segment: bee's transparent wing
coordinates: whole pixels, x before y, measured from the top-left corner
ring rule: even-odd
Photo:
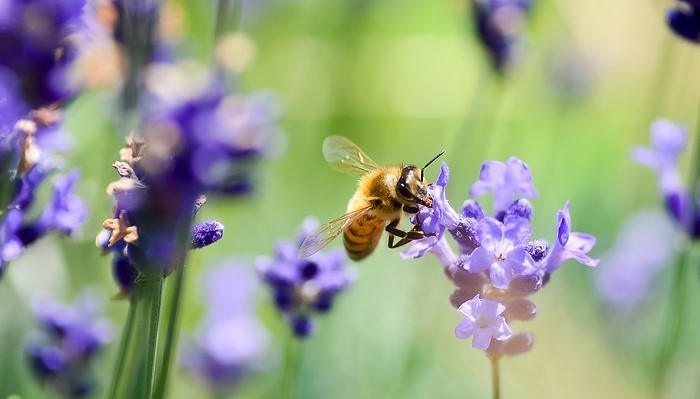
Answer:
[[[348,139],[342,136],[333,135],[326,138],[323,143],[322,150],[325,159],[333,169],[359,177],[380,167],[379,165],[366,155],[358,146]]]
[[[345,229],[367,213],[372,207],[368,206],[363,208],[349,212],[320,226],[306,236],[299,249],[298,256],[299,259],[306,258],[314,254],[319,251],[345,230]]]

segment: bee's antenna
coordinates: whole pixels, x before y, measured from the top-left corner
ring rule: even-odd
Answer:
[[[436,160],[441,156],[444,154],[445,150],[442,151],[434,157],[428,162],[426,164],[421,170],[421,181],[423,181],[423,171]]]

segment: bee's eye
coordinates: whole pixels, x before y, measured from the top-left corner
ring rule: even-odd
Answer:
[[[406,184],[401,182],[398,186],[398,191],[399,195],[407,199],[413,198],[413,195],[409,190]]]

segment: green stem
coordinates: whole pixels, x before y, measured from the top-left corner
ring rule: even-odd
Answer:
[[[677,348],[684,321],[687,302],[689,276],[687,276],[690,263],[690,245],[682,252],[674,269],[674,274],[670,294],[670,299],[669,320],[665,324],[668,328],[659,356],[657,370],[654,383],[654,389],[655,397],[660,397],[665,383],[669,367]]]
[[[167,325],[166,329],[164,345],[164,350],[156,377],[155,389],[152,398],[157,399],[165,397],[167,391],[169,374],[172,364],[173,356],[176,350],[179,328],[179,323],[184,284],[185,272],[186,268],[183,266],[177,269],[171,279],[172,287],[168,290],[167,303],[168,308],[165,317]]]
[[[492,399],[500,399],[500,378],[499,361],[500,357],[496,356],[490,357],[489,358],[491,362],[492,378]]]
[[[109,397],[112,398],[116,398],[117,388],[119,386],[118,382],[121,380],[132,335],[135,313],[135,308],[134,301],[130,300],[128,313],[117,357],[117,361],[112,380]]]
[[[112,391],[110,398],[115,399],[150,398],[152,393],[157,349],[158,331],[162,290],[162,278],[149,278],[139,277],[135,282],[132,299],[133,319],[131,323],[127,323],[125,334],[128,338],[125,353],[120,355]]]
[[[296,387],[299,371],[299,346],[300,344],[297,338],[290,331],[290,336],[288,340],[285,352],[285,365],[280,397],[283,399],[295,399]]]

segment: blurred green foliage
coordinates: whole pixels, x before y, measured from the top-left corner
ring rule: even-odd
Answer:
[[[321,141],[329,134],[346,134],[381,164],[422,163],[444,148],[452,172],[447,195],[456,207],[466,198],[482,161],[517,156],[529,164],[541,197],[534,201],[533,238],[554,239],[556,211],[570,198],[574,230],[592,233],[600,240],[593,254],[598,257],[611,246],[622,220],[641,208],[659,206],[654,175],[630,162],[629,147],[648,143],[648,127],[654,118],[666,116],[694,127],[700,88],[700,50],[671,36],[663,24],[665,2],[652,1],[556,0],[536,3],[523,62],[504,78],[492,74],[473,32],[467,4],[458,1],[268,0],[248,7],[241,27],[256,43],[257,57],[242,77],[243,92],[268,89],[277,93],[283,106],[281,155],[260,165],[258,190],[251,198],[208,202],[199,217],[221,220],[227,228],[223,242],[190,255],[182,330],[192,330],[201,315],[201,277],[211,263],[237,256],[254,267],[254,256],[271,253],[277,239],[294,237],[297,226],[309,214],[326,221],[342,213],[356,182],[338,174],[325,165],[320,152]],[[357,265],[360,279],[321,322],[317,334],[302,345],[298,398],[485,398],[490,396],[490,369],[486,357],[452,335],[460,316],[447,302],[452,287],[433,258],[402,262],[397,252],[381,246],[371,258]],[[533,297],[541,311],[534,321],[513,326],[536,333],[537,343],[532,353],[502,361],[503,398],[637,398],[648,394],[667,293],[661,278],[649,303],[636,315],[618,316],[602,304],[591,281],[595,271],[572,263],[560,270],[544,290]],[[91,92],[71,104],[66,120],[78,144],[67,162],[84,170],[79,191],[91,206],[91,218],[79,240],[45,239],[12,265],[0,288],[0,398],[17,393],[23,398],[49,397],[32,383],[22,352],[23,333],[31,327],[30,298],[40,290],[69,300],[83,286],[98,286],[111,295],[117,291],[111,279],[109,259],[100,257],[92,241],[112,205],[103,188],[117,176],[110,167],[122,140],[108,122],[113,99]],[[186,31],[178,52],[206,62],[211,56],[214,2],[181,1],[186,17]],[[669,386],[671,398],[697,397],[700,347],[689,335]],[[282,369],[275,367],[242,385],[232,398],[278,398]],[[172,398],[206,397],[206,387],[182,371],[175,371]],[[260,314],[274,333],[281,354],[288,333],[262,292]],[[98,363],[102,386],[107,388],[117,344]],[[580,87],[565,91],[554,79],[556,64],[564,61],[557,74],[581,80]],[[115,300],[108,304],[109,315],[120,324],[126,318],[127,302]],[[700,326],[697,318],[689,322],[691,331]],[[436,178],[438,168],[431,168],[427,178]]]

